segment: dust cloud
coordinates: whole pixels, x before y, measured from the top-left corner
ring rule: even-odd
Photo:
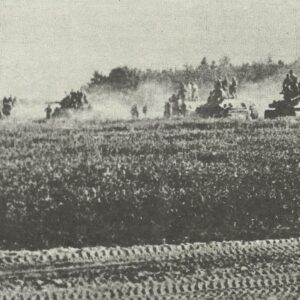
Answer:
[[[238,98],[242,101],[249,104],[255,104],[260,117],[264,117],[264,110],[268,108],[268,105],[275,100],[279,100],[284,98],[280,95],[281,89],[281,85],[280,81],[273,79],[269,79],[264,81],[257,83],[246,84],[241,86],[238,92]]]
[[[11,116],[9,119],[20,121],[24,121],[37,120],[45,118],[45,113],[46,103],[40,99],[18,99],[17,97],[17,100],[11,112]]]
[[[173,92],[171,88],[166,85],[162,85],[154,83],[147,83],[142,85],[135,91],[131,91],[126,93],[116,92],[109,92],[101,90],[95,93],[87,94],[88,101],[92,106],[92,111],[84,113],[81,117],[87,119],[116,120],[125,120],[131,118],[131,114],[130,112],[132,105],[136,104],[141,118],[145,117],[150,118],[157,118],[162,117],[164,104],[169,98]],[[147,107],[147,112],[146,116],[143,115],[142,108],[146,105]]]
[[[69,115],[71,119],[86,120],[127,120],[131,118],[130,110],[133,104],[137,104],[140,118],[161,118],[163,115],[164,104],[175,91],[169,86],[157,83],[150,83],[142,84],[137,90],[124,93],[120,92],[110,92],[106,90],[99,89],[98,91],[91,93],[87,93],[87,98],[93,109]],[[273,100],[277,100],[282,99],[282,95],[279,94],[281,86],[280,80],[276,79],[269,79],[259,83],[245,84],[241,85],[238,90],[238,99],[248,104],[255,104],[259,113],[259,117],[263,117],[263,112]],[[24,121],[45,119],[45,110],[47,101],[43,99],[18,99],[13,109],[10,120],[20,121]],[[199,100],[196,105],[200,105],[205,103],[212,86],[208,86],[199,88]],[[147,115],[143,116],[142,108],[147,104]]]

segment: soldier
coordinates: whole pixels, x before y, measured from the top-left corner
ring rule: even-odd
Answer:
[[[183,100],[180,108],[180,111],[181,115],[185,116],[186,114],[186,105],[184,101]]]
[[[166,102],[164,108],[164,116],[165,118],[169,118],[170,116],[170,114],[171,106],[169,102]]]
[[[214,100],[214,91],[210,91],[209,96],[207,100],[207,103],[212,103]]]
[[[292,98],[293,94],[292,87],[291,89],[292,84],[290,76],[290,74],[287,74],[283,82],[283,89],[281,93],[282,94],[284,95],[284,99],[286,100],[290,100]]]
[[[134,104],[131,109],[131,113],[132,119],[137,119],[139,118],[139,114],[138,109],[136,104]]]
[[[9,116],[11,111],[11,102],[9,98],[4,97],[3,102],[3,106],[2,111],[5,116]]]
[[[227,98],[229,98],[228,89],[228,79],[226,75],[224,79],[222,82],[222,88],[224,93],[224,97]]]
[[[57,107],[54,109],[54,113],[53,111],[52,117],[59,117],[61,113],[61,109],[60,111],[59,107]]]
[[[51,119],[52,107],[51,109],[50,103],[45,110],[46,114],[46,119]]]
[[[187,101],[191,101],[192,99],[192,83],[190,82],[188,82],[187,86],[186,84],[186,89],[185,98]]]
[[[83,94],[83,98],[84,104],[88,104],[87,98],[85,94]]]
[[[231,99],[236,98],[237,94],[237,81],[234,76],[232,79],[232,81],[229,87],[229,91],[230,97],[233,98]]]
[[[175,102],[177,98],[175,94],[173,94],[169,99],[170,104],[171,103]]]
[[[290,75],[291,83],[294,83],[298,81],[298,78],[296,74],[294,74],[293,70],[290,70],[289,75]]]
[[[81,92],[77,94],[76,101],[76,109],[81,108],[83,106],[82,97],[83,96]]]
[[[225,94],[223,89],[222,88],[222,83],[220,79],[218,79],[215,83],[215,90],[214,88],[213,95],[214,101],[219,102],[223,102],[221,101],[225,98]]]
[[[222,101],[225,97],[224,98],[224,93],[222,89],[217,89],[219,90],[215,90],[213,96],[214,94],[214,101],[218,102],[219,103],[223,102]]]
[[[256,105],[250,105],[249,110],[250,108],[250,115],[251,119],[258,119],[258,112],[255,106]]]
[[[227,76],[225,76],[223,81],[222,82],[222,87],[224,91],[227,91],[228,89],[228,81]]]
[[[298,87],[298,79],[297,75],[294,74],[293,70],[290,70],[289,74],[290,76],[290,83],[291,89],[293,92],[293,96],[297,96],[299,94]]]
[[[178,116],[176,115],[178,115],[180,111],[179,110],[179,100],[178,96],[176,96],[173,98],[172,107],[172,115]]]
[[[192,101],[197,101],[198,97],[198,88],[196,84],[194,83],[192,83],[192,89],[191,93]]]
[[[75,90],[72,89],[70,93],[70,95],[72,99],[76,98],[77,93],[73,91]]]
[[[290,87],[291,83],[290,75],[288,74],[287,74],[283,82],[282,89],[283,87],[283,93]]]
[[[144,116],[148,115],[147,114],[147,105],[144,105],[142,109]]]
[[[222,89],[222,83],[220,79],[218,79],[217,81],[216,79],[215,86],[214,87],[217,92],[219,90]]]
[[[181,81],[180,85],[180,88],[178,94],[178,98],[182,99],[184,101],[186,97],[186,93],[187,91],[183,83]]]
[[[225,76],[222,82],[222,88],[224,92],[225,98],[229,98],[228,91],[228,80],[227,76]]]

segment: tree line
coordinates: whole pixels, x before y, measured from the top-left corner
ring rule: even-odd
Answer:
[[[263,61],[248,63],[237,65],[232,64],[229,57],[225,56],[219,60],[219,62],[214,61],[209,62],[205,56],[198,66],[185,65],[180,69],[173,69],[155,70],[149,69],[143,70],[135,68],[130,68],[126,66],[118,67],[111,70],[108,76],[96,70],[85,88],[90,92],[92,92],[100,88],[110,90],[121,91],[125,92],[135,90],[143,83],[150,82],[164,84],[176,90],[181,82],[185,83],[194,82],[201,88],[212,84],[216,79],[228,76],[228,78],[235,77],[240,84],[247,83],[255,83],[260,82],[266,79],[278,76],[283,76],[289,69],[300,70],[300,60],[287,64],[281,60],[276,62],[270,57]]]

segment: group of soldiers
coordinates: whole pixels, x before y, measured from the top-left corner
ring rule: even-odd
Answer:
[[[187,109],[185,101],[188,100],[192,101],[196,101],[196,91],[198,91],[195,84],[189,83],[186,88],[186,86],[182,83],[180,83],[179,88],[177,94],[173,94],[164,105],[164,117],[168,119],[171,115],[176,116],[185,116],[187,112]],[[191,99],[187,96],[189,96],[188,90],[189,92],[189,87],[192,92],[191,97],[192,95]],[[198,94],[197,97],[198,99]]]
[[[173,94],[165,104],[164,107],[164,117],[168,119],[171,115],[174,116],[186,116],[187,110],[186,101],[198,101],[198,89],[197,85],[193,83],[189,83],[185,86],[182,82],[180,84],[179,90],[177,94]],[[215,81],[214,90],[210,92],[209,99],[208,97],[208,102],[221,103],[224,99],[229,98],[233,99],[237,97],[237,82],[236,78],[232,78],[230,83],[226,75],[223,80],[219,79]]]
[[[230,84],[226,75],[224,79],[223,79],[224,80],[219,79],[215,81],[214,88],[214,90],[210,92],[210,94],[208,98],[208,103],[212,102],[216,103],[220,103],[225,99],[229,99],[227,98],[233,99],[237,97],[237,81],[235,77],[233,77]]]
[[[164,109],[164,117],[169,118],[171,115],[178,116],[180,115],[185,116],[187,111],[186,108],[186,104],[184,100],[184,98],[182,98],[178,95],[173,94],[165,104]]]
[[[56,104],[60,104],[60,107],[56,107],[53,112],[50,103],[45,110],[47,119],[51,119],[51,117],[56,117],[60,115],[61,109],[72,109],[77,110],[81,108],[86,104],[88,104],[88,102],[86,96],[83,92],[79,91],[74,92],[73,89],[69,94],[64,97],[60,102],[51,102]]]
[[[3,103],[2,102],[3,106],[2,104],[2,110],[1,114],[5,115],[6,116],[10,116],[12,108],[14,105],[16,101],[16,98],[12,98],[11,96],[9,97],[4,97],[2,101]]]
[[[296,74],[294,74],[293,70],[290,70],[290,71],[286,76],[283,82],[282,91],[281,93],[284,95],[284,99],[287,100],[291,100],[291,99],[300,95],[300,82],[298,82],[298,78]]]
[[[131,115],[132,119],[138,119],[139,117],[139,113],[137,104],[134,104],[131,108]],[[142,108],[142,110],[144,117],[146,117],[148,110],[147,104],[146,106],[145,104]]]
[[[184,92],[184,96],[183,94],[184,100],[191,101],[198,101],[199,99],[198,91],[198,87],[196,83],[192,82],[188,82],[188,84],[186,86],[181,83],[181,87],[180,87]]]

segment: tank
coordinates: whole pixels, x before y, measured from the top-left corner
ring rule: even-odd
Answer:
[[[75,92],[71,91],[69,94],[64,97],[61,101],[49,102],[47,104],[52,106],[52,113],[51,117],[53,118],[57,118],[68,117],[74,113],[74,112],[78,112],[82,111],[89,110],[91,109],[91,105],[89,104],[85,94],[79,91]]]
[[[292,98],[288,97],[285,96],[283,100],[274,101],[270,104],[269,105],[269,109],[265,110],[264,115],[265,119],[273,119],[279,117],[285,117],[290,116],[294,117],[300,115],[300,95],[297,96]]]
[[[209,98],[206,103],[196,108],[196,115],[202,118],[230,118],[247,120],[250,119],[258,119],[258,113],[255,104],[235,98],[222,98],[217,99]]]

